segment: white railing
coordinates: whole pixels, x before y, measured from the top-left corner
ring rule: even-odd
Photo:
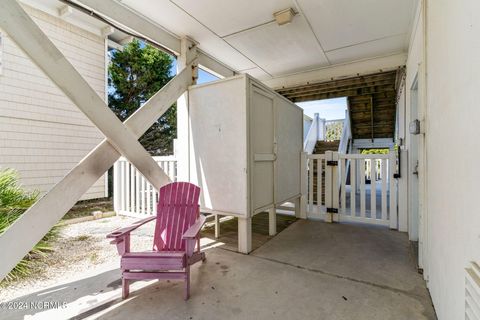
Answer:
[[[113,194],[114,210],[117,214],[138,217],[143,217],[156,214],[157,191],[126,158],[122,157],[114,164],[113,177],[114,190]],[[165,172],[169,176],[172,181],[176,181],[177,177],[177,161],[174,156],[152,157]]]
[[[342,134],[339,145],[338,152],[343,153],[348,153],[349,141],[350,143],[351,135],[350,120],[348,112],[346,112],[344,121],[343,125]]]
[[[396,163],[395,152],[387,155],[379,154],[342,154],[337,152],[328,151],[323,155],[307,155],[308,168],[307,211],[309,217],[323,219],[328,222],[335,221],[351,221],[388,226],[393,229],[397,229],[397,188],[394,174]],[[367,185],[367,177],[377,177],[377,179],[371,179]],[[314,176],[314,168],[318,174]],[[379,164],[372,167],[371,163]],[[315,181],[318,188],[314,189]],[[369,169],[366,167],[370,163]]]
[[[312,154],[313,151],[318,140],[318,114],[315,114],[315,116],[308,132],[305,138],[304,143],[304,151],[308,154]]]
[[[382,180],[382,175],[384,162],[380,159],[366,159],[365,162],[365,174],[366,180],[372,181],[372,163],[376,164],[375,165],[375,181]]]

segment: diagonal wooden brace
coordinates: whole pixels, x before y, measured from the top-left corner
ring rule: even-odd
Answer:
[[[0,280],[4,278],[8,273],[78,200],[113,164],[121,155],[108,139],[105,139],[83,159],[59,182],[30,208],[12,225],[0,236]],[[160,117],[165,113],[168,109],[187,89],[192,83],[192,71],[197,67],[195,59],[146,103],[124,122],[124,126],[136,140]],[[9,33],[13,28],[4,28],[8,24],[13,23],[14,27],[25,22],[24,14],[19,14],[18,9],[22,10],[14,0],[2,1],[0,3],[0,26]],[[9,15],[15,20],[4,18]],[[158,182],[153,185],[158,188]]]

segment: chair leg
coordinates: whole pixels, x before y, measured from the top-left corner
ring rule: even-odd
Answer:
[[[129,280],[122,277],[122,298],[125,299],[128,297],[129,293]]]
[[[190,296],[190,266],[187,265],[186,269],[185,267],[185,276],[184,293],[184,300],[188,300]]]

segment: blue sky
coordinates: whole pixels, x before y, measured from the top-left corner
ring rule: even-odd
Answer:
[[[337,98],[333,99],[315,101],[301,102],[296,104],[304,109],[304,113],[309,116],[313,118],[314,113],[319,113],[320,117],[328,120],[341,119],[345,119],[345,112],[347,107],[347,103],[346,98]]]
[[[216,80],[219,78],[201,69],[199,69],[199,75],[198,73],[199,78],[197,82],[199,84]],[[175,58],[174,60],[170,71],[172,75],[176,74],[177,62]]]

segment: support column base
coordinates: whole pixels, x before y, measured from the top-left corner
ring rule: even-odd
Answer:
[[[241,253],[247,254],[251,252],[252,250],[252,218],[248,217],[250,218],[238,218],[238,251]]]

